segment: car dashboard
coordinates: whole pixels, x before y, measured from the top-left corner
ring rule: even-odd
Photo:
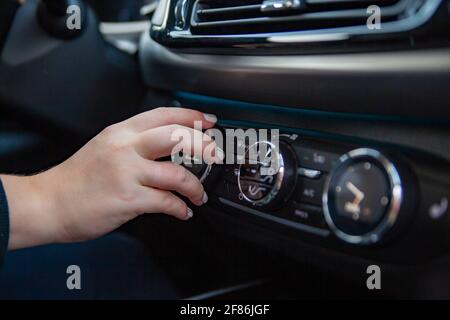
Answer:
[[[257,131],[256,141],[243,140],[239,149],[225,147],[225,163],[212,165],[201,163],[188,168],[202,180],[210,200],[186,223],[161,215],[144,215],[120,229],[141,240],[182,293],[182,297],[266,298],[449,298],[450,276],[450,0],[172,0],[118,1],[89,0],[86,29],[73,39],[57,39],[42,30],[36,17],[38,0],[29,0],[18,7],[6,38],[0,21],[0,139],[4,142],[0,158],[2,173],[30,174],[62,162],[108,125],[160,106],[192,108],[218,116],[217,129],[233,141],[235,132]],[[262,164],[245,164],[231,161],[261,146],[268,147],[281,168],[276,175],[259,174]],[[382,290],[367,290],[368,270],[375,265],[382,270]],[[203,295],[219,288],[231,288],[226,295]],[[275,148],[268,138],[259,135],[265,130],[280,143]]]
[[[166,91],[174,105],[192,107],[218,115],[223,130],[257,128],[277,130],[281,142],[276,154],[283,163],[283,173],[272,179],[254,173],[260,168],[239,164],[226,164],[211,171],[206,181],[208,192],[214,196],[202,215],[210,227],[231,236],[325,270],[352,278],[359,277],[364,266],[379,264],[390,270],[394,279],[383,287],[393,294],[399,294],[400,273],[413,270],[425,278],[428,266],[446,256],[448,249],[450,178],[448,85],[450,78],[450,52],[448,46],[449,3],[445,1],[201,1],[161,1],[154,16],[150,33],[141,37],[139,55],[143,76],[148,86]],[[371,8],[381,10],[381,28],[371,27],[367,21]],[[227,156],[233,156],[233,150],[226,150]],[[259,139],[256,144],[270,143]],[[247,151],[256,145],[246,145]]]

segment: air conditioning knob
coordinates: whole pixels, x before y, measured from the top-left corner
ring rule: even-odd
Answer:
[[[188,155],[183,155],[183,159],[182,166],[184,167],[193,174],[199,179],[201,183],[205,183],[205,182],[212,172],[213,166],[212,164],[208,164],[203,161],[197,157]]]
[[[349,152],[340,158],[339,163],[326,182],[323,198],[324,215],[329,226],[336,236],[349,243],[356,244],[370,244],[379,242],[393,227],[397,223],[404,198],[404,192],[398,168],[386,157],[377,150],[365,148],[361,148]]]
[[[245,163],[240,165],[238,173],[238,185],[243,199],[255,206],[267,206],[273,208],[287,200],[294,190],[296,182],[296,158],[294,153],[288,144],[282,141],[279,142],[279,148],[269,141],[261,141],[252,145],[246,150],[245,157]]]

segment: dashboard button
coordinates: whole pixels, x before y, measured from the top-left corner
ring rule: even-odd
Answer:
[[[318,179],[300,178],[300,176],[297,182],[297,187],[295,191],[294,199],[299,202],[303,202],[318,205],[322,205],[322,196],[324,187],[324,183],[325,179],[323,178]]]
[[[284,214],[285,218],[301,223],[320,228],[326,228],[327,226],[326,221],[325,221],[321,207],[317,206],[309,205],[293,202],[287,207],[282,210],[283,214]]]
[[[298,158],[299,166],[301,167],[313,169],[327,172],[331,171],[339,159],[339,154],[337,154],[320,149],[316,147],[298,143],[293,145],[296,152]]]
[[[318,170],[311,169],[300,167],[297,172],[298,172],[299,175],[307,178],[314,179],[320,178],[320,177],[322,174],[322,172]]]
[[[421,189],[421,212],[426,212],[428,218],[434,221],[442,221],[442,220],[450,222],[450,184],[442,181],[433,180],[428,178],[423,178],[420,185]]]

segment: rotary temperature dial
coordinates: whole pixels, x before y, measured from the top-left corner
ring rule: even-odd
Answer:
[[[245,200],[255,206],[275,206],[290,196],[295,187],[296,179],[295,168],[296,170],[296,159],[294,153],[286,143],[280,141],[279,149],[272,143],[266,141],[262,141],[254,144],[247,149],[245,155],[245,164],[240,165],[238,177],[238,184],[240,192]]]
[[[397,168],[384,156],[377,150],[362,148],[351,151],[340,158],[340,163],[330,177],[325,188],[323,199],[325,218],[332,231],[340,238],[347,242],[355,244],[368,244],[378,242],[388,230],[392,228],[398,217],[402,200],[402,187],[400,178]]]
[[[206,163],[199,160],[198,158],[189,156],[187,155],[182,156],[188,161],[183,161],[183,166],[189,171],[195,175],[200,181],[202,183],[204,183],[206,179],[209,175],[211,171],[212,167],[212,165]]]

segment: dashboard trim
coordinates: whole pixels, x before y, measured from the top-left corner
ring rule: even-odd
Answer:
[[[220,202],[226,205],[253,215],[287,226],[296,229],[317,235],[323,237],[327,237],[330,235],[330,231],[325,229],[315,227],[292,221],[285,219],[253,209],[233,202],[225,198],[219,197]]]
[[[162,46],[151,39],[148,33],[142,36],[139,55],[144,79],[148,86],[175,91],[183,91],[228,99],[297,108],[302,105],[304,109],[338,112],[432,118],[450,121],[450,112],[446,102],[450,100],[450,92],[446,86],[450,81],[450,48],[368,53],[287,56],[263,56],[213,55],[180,53]],[[386,105],[386,97],[389,97],[389,105]]]

